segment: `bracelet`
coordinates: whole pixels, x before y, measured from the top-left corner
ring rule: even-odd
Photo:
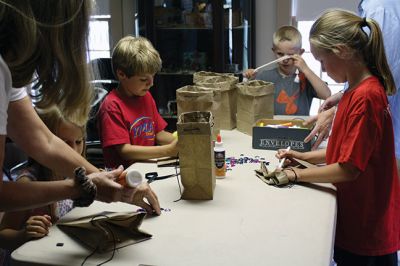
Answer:
[[[294,176],[294,180],[291,182],[296,183],[297,183],[298,178],[297,174],[293,168],[291,166],[290,168],[286,168],[285,170],[289,170],[293,172],[295,177]]]
[[[79,167],[74,170],[75,178],[75,183],[80,186],[82,193],[81,197],[78,198],[73,200],[73,203],[74,207],[86,207],[93,203],[96,197],[97,192],[97,188],[96,186],[90,178],[86,175],[86,171],[84,167]]]

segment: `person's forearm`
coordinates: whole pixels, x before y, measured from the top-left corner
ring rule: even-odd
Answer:
[[[17,210],[30,209],[64,199],[69,198],[78,198],[80,195],[80,189],[74,185],[74,181],[72,180],[55,181],[45,182],[31,182],[27,183],[21,182],[4,182],[0,179],[0,211],[13,211]],[[0,136],[0,166],[4,165],[2,158],[4,155],[4,150],[5,136]]]
[[[156,158],[172,156],[171,152],[172,152],[170,145],[154,146],[147,146],[133,145],[125,144],[117,148],[116,146],[116,148],[118,152],[123,159],[128,161],[132,160],[136,161],[152,159]]]
[[[79,166],[84,166],[88,173],[99,171],[71,148],[67,144],[51,133],[36,113],[32,106],[31,101],[26,96],[25,98],[11,103],[9,104],[8,113],[9,117],[7,126],[8,136],[22,149],[31,157],[38,161],[38,162],[62,175],[72,177],[74,169]]]
[[[48,205],[48,204],[65,199],[72,199],[79,198],[81,193],[80,188],[74,185],[74,181],[71,179],[66,179],[68,180],[41,182],[0,182],[0,211],[11,211],[31,209],[40,206]]]
[[[156,135],[156,141],[158,145],[164,145],[172,143],[175,139],[175,137],[170,133],[163,130],[163,131],[158,132]]]
[[[0,231],[0,248],[6,249],[9,250],[13,250],[17,248],[29,240],[28,238],[27,240],[24,230],[18,230],[7,228],[5,228]]]
[[[320,167],[303,169],[296,169],[297,177],[297,182],[321,183],[335,183],[342,182],[351,181],[357,178],[358,173],[350,171],[343,166],[337,163],[329,165]],[[288,172],[290,175],[289,180],[293,181],[293,177],[289,170]]]
[[[316,150],[302,153],[302,155],[300,159],[308,162],[314,164],[318,164],[325,163],[326,161],[326,149],[319,149],[321,150]]]
[[[84,166],[88,174],[95,172],[100,172],[97,168],[88,162],[88,161],[75,151],[63,141],[57,137],[53,137],[48,145],[47,153],[40,156],[41,158],[37,160],[42,164],[47,166],[50,165],[53,170],[58,173],[65,176],[73,177],[74,169],[80,166]]]
[[[326,83],[317,76],[311,69],[307,67],[308,68],[304,69],[304,74],[311,84],[312,86],[315,90],[317,94],[317,97],[321,99],[327,99],[331,94],[331,92],[329,88]]]
[[[80,166],[84,166],[88,173],[98,172],[98,169],[91,164],[79,154],[75,151],[63,141],[54,135],[53,135],[47,140],[40,141],[41,144],[39,148],[34,144],[26,151],[29,155],[41,164],[44,165],[60,175],[71,177],[75,176],[74,175],[74,169]]]

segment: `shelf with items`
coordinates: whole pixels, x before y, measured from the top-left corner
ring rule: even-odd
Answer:
[[[227,1],[211,0],[137,0],[138,14],[138,23],[139,35],[147,37],[158,51],[162,60],[162,70],[155,76],[154,87],[151,91],[162,116],[173,118],[174,114],[168,113],[167,108],[168,103],[176,99],[176,89],[184,86],[193,84],[193,73],[198,71],[225,72],[231,72],[239,76],[243,70],[253,66],[255,49],[254,44],[255,0],[233,0]]]
[[[168,27],[158,26],[155,28],[158,30],[212,30],[212,28],[203,27],[199,27],[185,26],[180,25],[178,26],[173,27],[169,26]]]
[[[212,28],[204,27],[198,27],[186,26],[178,25],[173,27],[171,26],[158,26],[157,25],[156,30],[165,31],[172,30],[170,31],[179,30],[208,30],[212,31],[213,30]],[[245,28],[249,28],[249,26],[237,26],[233,27],[225,27],[225,30],[230,30],[228,29],[237,30],[242,30]]]

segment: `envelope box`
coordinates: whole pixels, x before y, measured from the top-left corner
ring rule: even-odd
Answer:
[[[305,127],[302,125],[303,121],[301,120],[287,120],[265,119],[259,119],[253,127],[252,132],[252,147],[255,149],[261,149],[272,150],[285,149],[290,146],[294,150],[302,152],[309,151],[311,150],[312,142],[304,143],[304,138],[308,136],[311,131],[311,127]],[[286,123],[293,123],[291,124],[301,127],[299,128],[281,127],[280,125],[288,124]],[[272,127],[268,127],[267,125],[272,125]],[[273,128],[275,124],[277,128]]]

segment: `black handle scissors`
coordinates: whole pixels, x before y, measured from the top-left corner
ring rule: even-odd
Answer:
[[[161,180],[165,179],[179,175],[179,173],[172,174],[161,176],[159,176],[157,172],[150,172],[145,174],[145,178],[149,181],[146,182],[150,183],[157,180]]]

